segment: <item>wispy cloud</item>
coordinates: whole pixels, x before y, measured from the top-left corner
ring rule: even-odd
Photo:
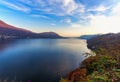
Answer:
[[[84,5],[83,5],[80,3],[76,3],[75,0],[16,0],[16,2],[20,2],[23,3],[22,7],[22,9],[26,9],[27,8],[23,8],[23,5],[26,4],[30,6],[31,9],[31,6],[33,10],[36,10],[46,12],[50,14],[55,14],[53,15],[61,16],[72,15],[79,12],[84,12]],[[9,3],[5,1],[4,2],[5,4],[10,6],[11,8],[11,5],[13,9],[13,5],[15,9],[22,10],[18,8],[20,6],[18,4],[9,2]]]
[[[6,5],[7,7],[13,9],[14,10],[23,11],[21,12],[26,12],[26,13],[31,11],[31,9],[26,6],[23,5],[19,3],[16,3],[16,4],[5,1],[0,1],[0,2],[2,5]]]
[[[62,20],[60,20],[60,23],[65,23],[69,24],[72,23],[72,22],[70,18],[66,18]]]
[[[37,14],[34,14],[30,15],[31,17],[42,18],[49,19],[49,17],[43,15]]]
[[[94,11],[103,12],[111,8],[111,6],[107,7],[103,5],[100,5],[100,6],[88,9],[87,11]]]
[[[56,26],[56,24],[54,23],[50,24],[53,26]]]
[[[86,31],[86,30],[90,32],[88,33],[100,33],[115,32],[119,32],[120,30],[119,25],[120,27],[120,22],[119,24],[120,18],[120,3],[117,4],[117,5],[113,7],[111,11],[111,15],[109,16],[107,16],[103,14],[101,15],[102,14],[92,15],[93,14],[89,15],[90,20],[89,21],[89,25],[82,25],[82,24],[78,22],[79,23],[71,23],[71,26],[69,27],[74,28],[79,28],[83,29],[84,27],[85,31]]]
[[[74,20],[72,19],[76,19],[78,24],[90,23],[90,20],[92,20],[91,15],[98,15],[94,13],[99,12],[102,14],[100,15],[105,15],[107,13],[108,15],[108,9],[109,11],[114,7],[114,3],[111,3],[116,1],[118,0],[104,0],[106,1],[98,0],[97,1],[91,0],[92,1],[82,0],[83,1],[79,0],[14,0],[16,1],[10,0],[1,0],[0,3],[0,4],[4,5],[9,8],[14,10],[21,11],[27,13],[31,11],[33,13],[27,14],[33,17],[42,18],[43,18],[47,19],[51,17],[51,18],[54,17],[64,17],[58,21],[61,22],[61,21],[68,24],[68,23],[71,24]],[[114,9],[114,14],[117,11],[119,11],[119,6],[115,8]],[[82,3],[82,1],[84,2],[86,3]]]

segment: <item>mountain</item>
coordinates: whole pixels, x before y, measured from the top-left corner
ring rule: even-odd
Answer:
[[[56,33],[52,32],[36,33],[35,33],[31,31],[24,29],[13,26],[6,23],[1,20],[0,21],[0,38],[63,38],[61,36]]]
[[[95,37],[100,36],[100,34],[95,34],[93,35],[84,35],[80,36],[80,39],[87,39],[88,40]]]
[[[27,30],[20,28],[15,27],[4,22],[0,20],[0,35],[5,36],[9,36],[22,37],[27,37],[33,34],[34,34],[34,33],[28,30]]]
[[[61,38],[63,37],[54,32],[42,32],[44,33],[39,33],[38,36],[40,38]]]

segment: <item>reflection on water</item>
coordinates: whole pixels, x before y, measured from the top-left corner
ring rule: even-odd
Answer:
[[[32,39],[34,40],[31,39],[27,40],[21,40],[5,41],[1,41],[0,44],[0,79],[4,79],[13,80],[11,79],[22,80],[23,82],[27,82],[29,80],[32,82],[58,82],[58,79],[62,76],[66,75],[68,73],[72,70],[78,67],[81,61],[82,61],[86,58],[81,54],[88,52],[89,54],[90,50],[86,47],[87,45],[85,40],[75,39]]]

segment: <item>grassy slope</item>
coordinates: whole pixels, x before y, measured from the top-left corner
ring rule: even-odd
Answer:
[[[92,56],[87,59],[83,61],[82,65],[83,66],[71,72],[66,78],[67,79],[61,79],[61,82],[120,82],[120,34],[107,34],[105,35],[104,35],[90,39],[89,41],[88,39],[88,47],[93,50],[96,54],[96,56],[92,57]]]

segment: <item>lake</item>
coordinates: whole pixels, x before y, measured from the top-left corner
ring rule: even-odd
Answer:
[[[8,80],[8,82],[9,82],[12,80],[16,82],[55,82],[59,82],[59,79],[64,76],[68,74],[71,71],[75,69],[80,66],[80,63],[86,58],[85,55],[82,54],[86,53],[90,53],[90,51],[87,47],[87,45],[86,40],[78,39],[22,39],[18,40],[2,41],[0,41],[0,80]]]

